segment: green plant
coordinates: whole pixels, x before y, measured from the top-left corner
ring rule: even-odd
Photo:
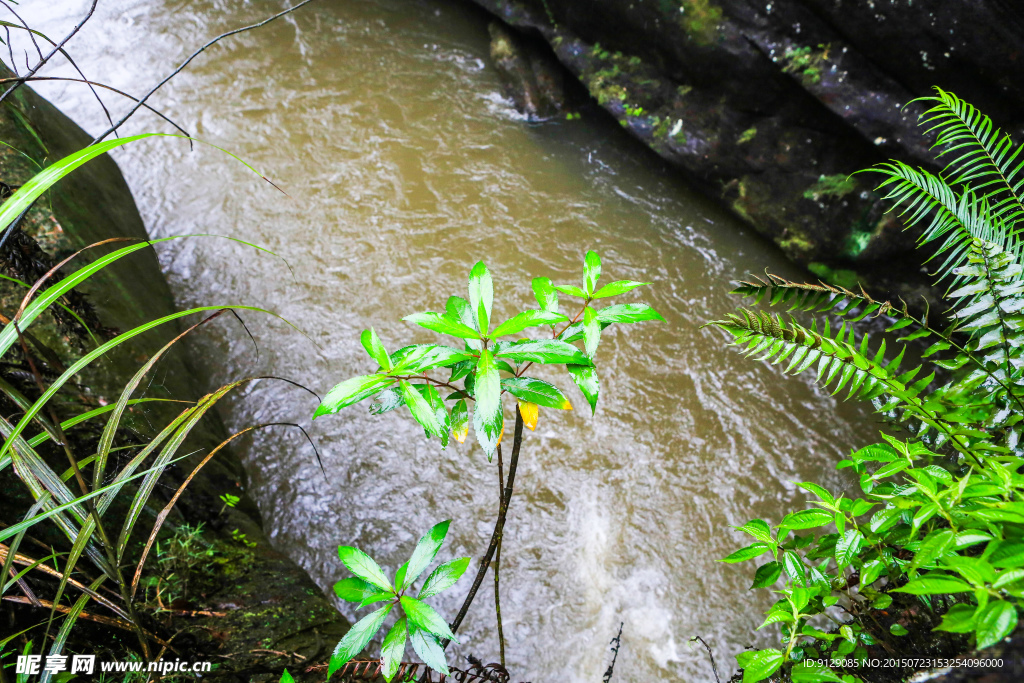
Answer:
[[[399,607],[404,614],[392,627],[384,638],[381,651],[382,673],[389,683],[398,670],[408,641],[427,665],[446,676],[450,674],[439,639],[456,640],[454,635],[442,617],[423,600],[438,594],[454,585],[466,571],[470,558],[464,557],[451,560],[436,567],[423,583],[416,597],[406,595],[416,580],[434,560],[446,537],[450,519],[436,525],[420,539],[410,559],[397,570],[393,581],[389,581],[377,563],[365,553],[355,547],[339,546],[339,555],[344,565],[356,576],[336,582],[334,589],[338,597],[349,602],[358,602],[360,607],[380,602],[389,603],[357,622],[336,646],[329,663],[328,678],[361,651],[380,629],[392,608]]]
[[[820,83],[824,66],[831,48],[831,44],[819,44],[817,51],[808,46],[795,47],[787,46],[782,57],[783,65],[783,72],[798,75],[805,84],[815,84]]]
[[[866,659],[872,646],[903,656],[910,628],[926,632],[941,615],[934,637],[954,649],[968,636],[978,649],[989,647],[1014,630],[1024,601],[1024,454],[1020,440],[1024,387],[1024,284],[1018,223],[1024,216],[1024,153],[984,115],[955,96],[939,89],[921,123],[936,136],[936,148],[952,159],[939,175],[895,161],[875,167],[885,177],[881,185],[910,226],[923,226],[921,242],[933,246],[938,280],[948,283],[949,324],[935,328],[926,315],[835,286],[798,284],[773,276],[742,283],[735,293],[772,308],[786,308],[792,316],[745,308],[711,324],[728,332],[744,354],[784,365],[791,375],[815,368],[817,380],[834,394],[869,400],[893,428],[905,428],[910,438],[901,439],[882,433],[883,442],[862,448],[837,465],[859,475],[860,496],[847,498],[808,481],[797,485],[815,496],[814,508],[788,513],[776,527],[756,518],[737,528],[756,540],[723,560],[732,563],[771,554],[771,560],[757,568],[752,588],[769,588],[786,579],[763,625],[779,624],[783,647],[741,654],[745,682],[762,680],[784,668],[797,681],[838,681],[838,674],[815,659]],[[858,339],[853,328],[869,316],[886,319],[888,336],[879,343],[864,332]],[[911,342],[927,342],[923,365],[902,369]],[[825,324],[798,322],[792,315],[826,314]],[[914,610],[924,608],[927,619],[913,619]],[[816,627],[824,621],[834,624],[827,632]]]
[[[513,490],[525,423],[532,431],[536,425],[540,408],[571,409],[570,401],[556,385],[526,374],[534,364],[563,366],[594,412],[599,397],[599,382],[594,360],[603,330],[614,324],[663,319],[651,306],[641,303],[617,304],[596,309],[594,302],[629,292],[648,283],[623,280],[597,287],[602,271],[600,256],[592,250],[585,255],[581,286],[555,285],[546,277],[533,278],[532,287],[539,308],[521,312],[492,327],[494,290],[491,276],[483,260],[474,265],[469,275],[468,300],[457,296],[448,297],[444,313],[432,312],[417,313],[403,318],[426,329],[461,340],[462,349],[440,344],[413,344],[389,354],[373,329],[365,330],[361,336],[362,346],[378,367],[375,373],[349,379],[331,389],[315,412],[314,418],[340,410],[371,397],[376,397],[369,410],[377,415],[406,406],[429,438],[436,437],[445,449],[452,437],[462,444],[469,433],[471,402],[473,428],[478,442],[490,461],[496,452],[501,495],[494,530],[471,589],[451,627],[452,634],[458,631],[493,559],[496,607],[502,663],[504,659],[504,641],[500,617],[499,572],[502,531]],[[500,445],[505,427],[502,397],[507,394],[515,399],[515,425],[507,479]],[[573,318],[559,312],[559,293],[583,301]],[[549,328],[549,338],[506,341],[501,338],[517,336],[532,328]],[[431,371],[449,373],[446,379],[429,376]],[[439,388],[450,392],[442,398]]]
[[[0,452],[0,472],[9,467],[34,500],[21,521],[0,529],[1,595],[26,587],[21,577],[35,571],[60,581],[49,601],[58,607],[68,590],[79,594],[67,608],[56,634],[49,633],[49,655],[60,655],[77,620],[91,602],[110,612],[134,631],[143,657],[150,658],[150,644],[159,641],[140,625],[135,597],[145,562],[165,518],[192,477],[224,444],[214,449],[190,474],[158,516],[131,577],[122,569],[136,558],[131,538],[160,478],[167,468],[187,457],[178,451],[198,423],[224,395],[251,380],[241,380],[222,387],[191,404],[160,428],[156,436],[141,444],[133,435],[125,445],[114,446],[123,437],[123,421],[130,406],[161,400],[130,398],[163,355],[186,334],[232,309],[264,310],[246,306],[204,306],[181,311],[138,326],[104,341],[64,366],[59,362],[46,366],[61,368],[54,380],[45,379],[35,368],[57,357],[32,337],[31,326],[74,288],[117,261],[170,237],[115,248],[51,284],[49,274],[32,285],[18,310],[0,330],[0,359],[23,358],[31,365],[39,392],[32,398],[6,382],[0,383],[0,392],[22,410],[16,425],[0,418],[4,439]],[[151,356],[125,386],[114,403],[94,408],[80,406],[76,414],[62,419],[53,403],[77,376],[108,353],[144,333],[196,314],[206,315]],[[13,230],[20,216],[55,183],[85,163],[112,148],[153,136],[148,133],[95,144],[50,165],[22,185],[0,208],[0,228]],[[46,520],[54,524],[67,546],[43,559],[32,559],[18,552],[27,532]],[[106,421],[91,455],[76,452],[78,440],[67,438],[66,431],[101,417]],[[62,473],[51,465],[53,452],[67,459],[68,469]],[[84,581],[79,562],[84,556],[97,575]],[[116,585],[117,599],[104,596],[106,582]],[[59,264],[64,267],[81,255],[80,251]],[[29,428],[40,430],[29,438]],[[120,461],[113,454],[125,451]],[[44,672],[42,682],[51,678]]]
[[[223,514],[227,508],[235,508],[241,499],[237,496],[227,493],[219,495],[219,498],[224,504],[218,514]]]

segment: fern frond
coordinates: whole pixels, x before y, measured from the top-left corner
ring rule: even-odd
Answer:
[[[842,287],[835,286],[820,282],[816,284],[792,282],[766,271],[764,278],[753,276],[751,281],[740,281],[737,286],[731,293],[750,299],[759,304],[766,300],[769,307],[786,306],[789,312],[829,313],[852,322],[857,322],[871,315],[891,315],[898,310],[888,302],[875,300],[862,290],[859,294]]]
[[[862,339],[859,350],[853,342],[853,329],[844,322],[833,335],[826,320],[824,329],[819,331],[815,322],[810,328],[765,312],[741,308],[722,319],[706,323],[719,327],[732,335],[731,345],[739,347],[742,355],[779,364],[789,361],[783,372],[798,375],[816,364],[816,380],[834,395],[846,389],[846,399],[855,398],[871,400],[879,411],[897,421],[908,423],[922,436],[934,430],[939,445],[947,443],[965,455],[978,460],[972,446],[987,434],[970,426],[944,420],[929,396],[923,394],[934,379],[934,373],[919,379],[920,365],[898,375],[902,353],[892,362],[884,363],[884,347],[873,354],[869,353],[867,335]]]
[[[985,407],[984,414],[977,418],[977,423],[990,430],[996,430],[996,441],[1012,450],[1016,449],[1020,439],[1019,423],[1024,415],[1024,295],[1024,280],[1020,279],[1023,268],[1013,257],[996,244],[976,240],[972,243],[967,265],[957,269],[958,276],[968,278],[968,283],[947,295],[955,301],[953,313],[955,331],[971,335],[954,362],[957,370],[968,365],[961,360],[969,359],[972,366],[953,382],[936,391],[936,395],[952,406],[961,406],[971,403]]]
[[[1015,255],[1019,253],[1020,241],[1016,231],[1008,228],[1002,220],[992,214],[987,198],[968,188],[957,193],[943,178],[922,169],[915,169],[898,160],[878,165],[872,170],[887,176],[875,189],[886,192],[883,198],[893,202],[893,209],[899,209],[899,215],[908,226],[915,226],[930,218],[920,237],[921,244],[941,240],[930,260],[945,255],[945,259],[935,272],[940,280],[950,275],[952,270],[962,262],[974,238],[998,244]],[[954,285],[960,280],[954,277]]]
[[[921,98],[937,104],[921,115],[920,124],[927,127],[926,133],[936,133],[936,147],[943,147],[938,156],[956,154],[942,173],[952,185],[971,185],[977,193],[983,191],[992,199],[991,215],[1012,225],[1024,218],[1024,145],[1015,148],[1011,137],[994,126],[990,118],[954,94],[936,87],[936,97]]]

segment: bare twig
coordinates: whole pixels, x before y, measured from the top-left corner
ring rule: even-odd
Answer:
[[[35,67],[29,69],[24,78],[31,77],[55,55],[59,52],[68,41],[77,34],[84,24],[90,19],[94,12],[99,0],[93,0],[89,10],[85,17],[75,26],[63,40],[52,49],[50,53],[43,57]],[[15,90],[21,85],[21,82],[12,84],[0,97],[0,104]]]
[[[142,97],[130,111],[117,122],[93,140],[92,144],[98,143],[122,126],[153,94],[181,71],[195,58],[217,42],[227,37],[261,27],[281,17],[291,13],[314,0],[303,0],[302,2],[258,23],[236,29],[222,34],[212,39],[194,52],[173,71]]]
[[[621,645],[621,638],[624,622],[620,622],[620,624],[617,635],[610,641],[613,657],[611,662],[603,675],[603,683],[610,683],[613,675],[618,653]]]
[[[4,0],[0,0],[0,5],[2,5],[21,23],[21,27],[29,33],[30,39],[38,54],[40,59],[44,58],[41,50],[35,39],[34,32],[29,27],[22,17]]]
[[[112,117],[105,104],[93,86],[97,85],[88,80],[84,73],[68,52],[61,47],[58,47],[58,51],[62,55],[81,77],[82,81],[89,84],[89,88],[97,102],[99,103],[109,124],[113,125]],[[51,45],[57,47],[57,44],[46,35],[31,28],[27,26],[15,28],[22,28],[30,33],[31,37],[33,34],[38,35]],[[10,80],[20,81],[22,83],[28,80],[35,80],[39,77],[33,78],[27,77],[23,79],[19,78]],[[9,27],[4,28],[8,28],[7,32],[9,41]],[[13,55],[11,55],[12,63],[13,65]]]
[[[709,656],[712,666],[716,681],[716,683],[720,683],[720,678],[714,658],[712,650],[708,644],[699,636],[694,636],[690,642],[699,641],[706,650]]]

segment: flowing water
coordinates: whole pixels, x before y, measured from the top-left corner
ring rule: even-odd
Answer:
[[[775,249],[701,197],[598,111],[586,107],[582,121],[529,125],[502,98],[488,59],[486,17],[469,5],[438,0],[324,0],[285,19],[212,48],[152,100],[192,133],[245,158],[287,190],[286,197],[216,150],[168,139],[136,143],[117,153],[152,235],[216,232],[265,245],[294,266],[229,241],[201,238],[174,242],[159,252],[180,304],[245,303],[271,308],[301,327],[317,345],[271,318],[247,315],[261,352],[236,325],[208,331],[196,345],[218,382],[254,373],[287,376],[323,392],[340,380],[374,370],[357,339],[371,325],[391,349],[432,335],[399,320],[410,312],[442,309],[447,295],[464,293],[467,270],[482,257],[494,273],[498,319],[534,305],[528,279],[541,274],[563,283],[577,283],[585,250],[599,250],[607,278],[654,281],[638,295],[662,313],[667,322],[617,327],[605,335],[598,353],[602,398],[594,417],[566,376],[544,375],[569,389],[576,411],[544,411],[537,431],[526,435],[502,556],[502,608],[513,680],[597,682],[609,663],[608,643],[624,621],[615,681],[712,680],[705,653],[686,644],[696,634],[710,642],[725,670],[738,650],[765,640],[753,632],[771,596],[747,591],[754,566],[715,562],[748,540],[727,527],[758,516],[774,521],[805,497],[791,482],[812,479],[843,487],[832,465],[852,447],[872,437],[867,410],[838,402],[803,379],[793,379],[724,350],[723,333],[698,326],[731,310],[730,281],[765,268],[799,278]],[[404,561],[419,534],[441,519],[454,520],[442,558],[483,553],[496,510],[497,472],[471,441],[442,451],[406,414],[368,415],[364,404],[313,424],[329,481],[296,430],[263,431],[241,449],[273,543],[303,565],[326,592],[345,573],[335,553],[339,543],[361,546],[392,570]],[[279,11],[285,3],[256,0],[107,0],[71,48],[88,77],[140,94],[210,36]],[[309,421],[316,401],[280,383],[264,382],[231,405],[227,421],[236,427],[264,421]],[[457,654],[497,659],[492,592],[489,580],[465,624]],[[49,35],[62,34],[85,12],[83,0],[38,0],[20,4],[27,19]],[[78,85],[39,87],[91,132],[105,127],[100,109]],[[467,579],[435,603],[451,619],[469,587]],[[160,120],[143,113],[127,127],[132,132],[168,129]]]

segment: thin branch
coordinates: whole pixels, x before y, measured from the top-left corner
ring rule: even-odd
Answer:
[[[709,656],[715,677],[716,683],[720,683],[719,675],[712,650],[708,644],[699,636],[695,636],[691,639],[691,643],[695,640],[700,642],[704,647],[706,649]]]
[[[0,79],[0,83],[15,82],[38,81],[66,81],[84,83],[91,87],[95,86],[109,90],[139,103],[139,99],[129,94],[108,85],[83,78],[79,79],[67,77],[34,76],[36,77],[13,78]],[[158,116],[170,124],[185,136],[190,137],[192,136],[184,129],[158,110],[147,104],[142,104],[145,108]]]
[[[37,51],[40,59],[44,58],[41,50],[37,42],[36,42],[34,34],[22,17],[6,2],[4,0],[0,0],[0,5],[2,5],[22,24],[21,28],[29,32],[29,37]]]
[[[493,578],[494,576],[494,583],[495,609],[499,643],[500,661],[502,667],[506,667],[505,656],[505,644],[500,603],[500,579],[499,575],[501,558],[502,538],[503,534],[499,533],[498,543],[495,553]],[[497,444],[497,448],[499,492],[499,515],[504,499],[504,490],[505,486],[504,473],[501,445]]]
[[[513,448],[510,460],[508,477],[506,481],[501,505],[490,543],[482,559],[470,591],[454,621],[450,626],[451,631],[455,634],[463,621],[480,587],[500,540],[507,515],[509,504],[511,500],[522,440],[523,420],[517,404]],[[441,647],[446,648],[450,641],[444,640]]]
[[[84,24],[90,19],[94,12],[99,0],[93,0],[87,14],[51,52],[44,57],[34,68],[29,69],[24,78],[30,78],[55,55],[59,52],[68,41],[77,34]],[[0,104],[15,90],[22,84],[20,82],[12,85],[0,96]]]
[[[93,140],[91,144],[96,144],[118,129],[159,89],[186,67],[190,62],[207,49],[222,39],[240,33],[261,27],[308,4],[314,0],[304,0],[298,4],[258,23],[236,29],[222,34],[214,38],[194,52],[173,71],[144,95],[132,109],[116,123]]]

